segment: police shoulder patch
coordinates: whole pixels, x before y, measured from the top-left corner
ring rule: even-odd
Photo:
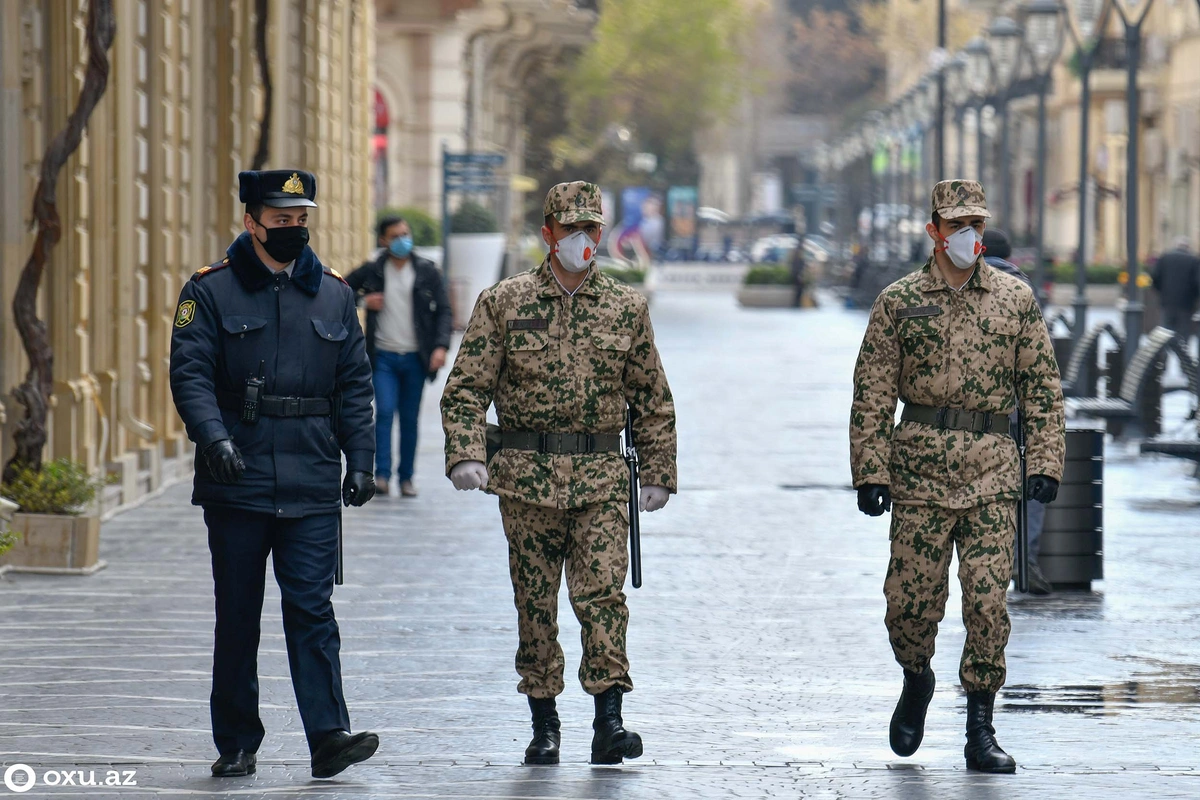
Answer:
[[[174,324],[176,328],[183,328],[187,326],[194,320],[196,304],[195,300],[186,300],[179,304],[176,315]]]
[[[344,277],[336,270],[330,267],[324,267],[325,272],[338,280],[344,284],[348,285],[348,283]]]

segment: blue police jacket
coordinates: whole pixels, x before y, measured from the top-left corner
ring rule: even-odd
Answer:
[[[323,266],[308,246],[295,262],[290,280],[285,272],[275,273],[256,256],[248,233],[243,233],[228,247],[226,260],[197,271],[182,289],[174,323],[170,361],[170,382],[176,407],[196,448],[193,504],[223,505],[292,518],[337,511],[340,501],[341,453],[345,453],[347,470],[372,472],[374,459],[373,386],[353,292],[339,275]],[[241,422],[241,402],[247,378],[260,375],[265,375],[264,395],[330,399],[337,407],[337,423],[331,416],[260,417],[256,423]],[[214,442],[229,437],[241,452],[247,467],[240,481],[231,485],[216,483],[208,469],[202,451]]]

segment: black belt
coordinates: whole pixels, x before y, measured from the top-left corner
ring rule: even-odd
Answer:
[[[966,410],[943,407],[940,408],[910,403],[905,403],[901,416],[902,420],[930,425],[941,430],[955,430],[1008,435],[1010,431],[1009,415],[998,413]]]
[[[554,433],[548,433],[517,431],[501,431],[501,449],[509,449],[534,451],[545,454],[587,454],[601,452],[621,452],[620,434]]]
[[[266,395],[260,398],[258,412],[260,416],[279,417],[332,416],[332,403],[330,399],[322,397],[316,398],[288,397]],[[240,412],[243,405],[243,399],[239,394],[228,392],[220,392],[218,396],[218,405],[223,408]]]

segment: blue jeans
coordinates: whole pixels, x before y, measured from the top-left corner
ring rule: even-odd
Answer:
[[[418,429],[418,416],[426,375],[418,353],[398,354],[380,350],[376,352],[373,375],[376,409],[376,475],[388,481],[392,475],[392,431],[393,419],[398,413],[400,424],[400,460],[398,476],[400,482],[410,481],[413,475]]]

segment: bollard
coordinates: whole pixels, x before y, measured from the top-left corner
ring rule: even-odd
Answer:
[[[1068,365],[1070,359],[1072,347],[1072,340],[1070,336],[1052,336],[1052,344],[1053,350],[1057,363],[1060,376],[1064,373]]]
[[[1039,567],[1057,591],[1091,591],[1091,581],[1103,579],[1103,481],[1105,432],[1103,427],[1070,427],[1066,433],[1066,457],[1064,473],[1056,501],[1046,507],[1039,554]]]

